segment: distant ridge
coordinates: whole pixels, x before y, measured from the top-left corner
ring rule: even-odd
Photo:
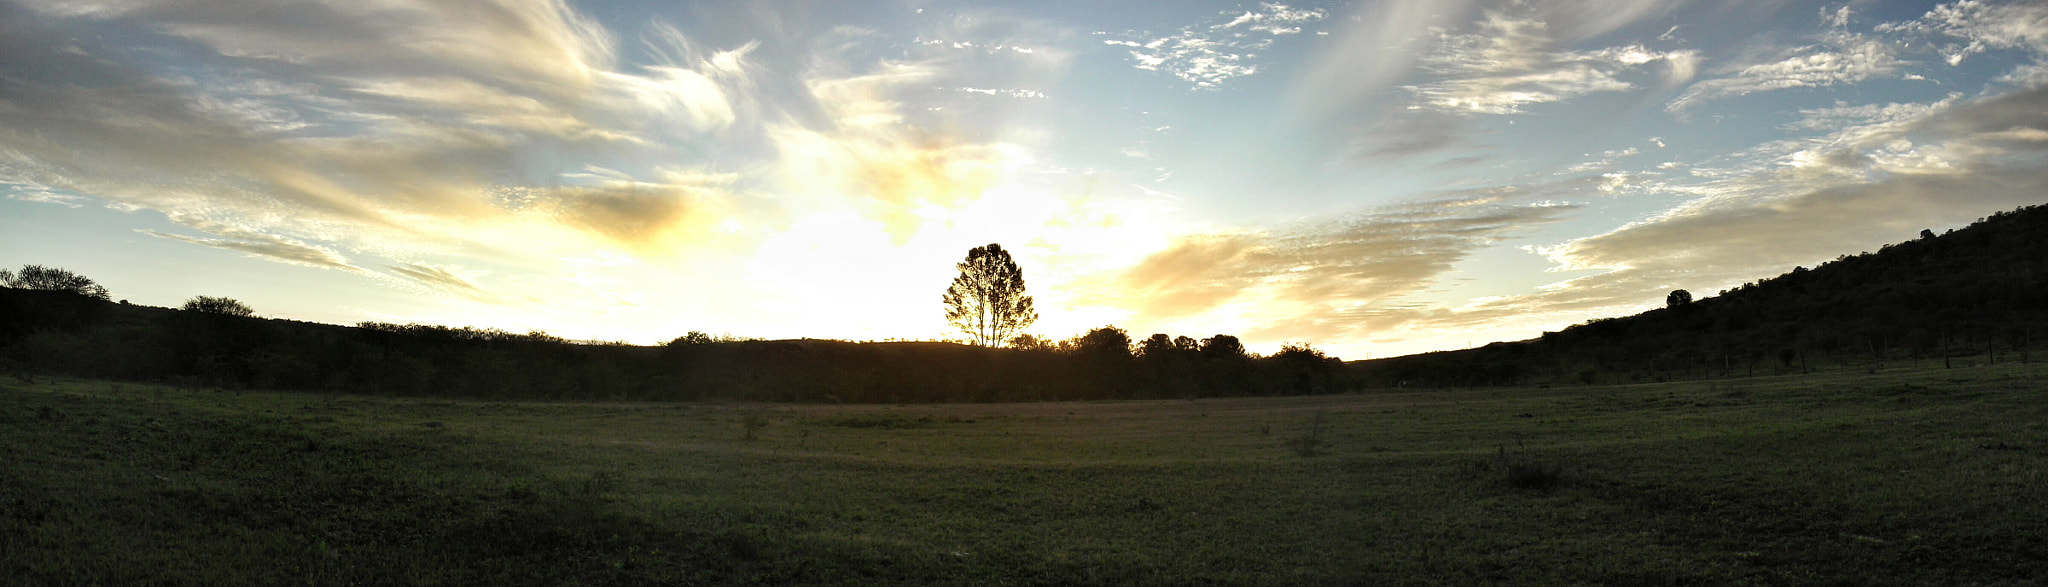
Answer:
[[[1526,341],[1495,343],[1479,348],[1349,363],[1354,376],[1367,386],[1470,386],[1574,383],[1601,384],[1796,373],[1825,369],[1871,369],[1932,365],[1956,367],[2037,359],[2048,332],[2048,206],[2036,205],[1991,215],[1969,226],[1940,235],[1925,231],[1917,238],[1780,275],[1709,296],[1694,291],[1694,302],[1644,312],[1635,316],[1596,320]]]

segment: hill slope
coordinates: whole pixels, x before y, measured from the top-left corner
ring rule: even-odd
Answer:
[[[1527,341],[1492,344],[1481,348],[1352,363],[1352,371],[1372,385],[1499,385],[1566,382],[1605,383],[1801,372],[1822,368],[1875,368],[1932,361],[1950,365],[2030,360],[2048,333],[2048,206],[2033,206],[1996,214],[1965,228],[1884,247],[1877,252],[1843,256],[1813,269],[1800,268],[1703,299],[1623,318],[1597,320]]]

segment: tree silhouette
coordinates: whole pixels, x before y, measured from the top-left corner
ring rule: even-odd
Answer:
[[[965,261],[957,265],[960,272],[946,291],[942,300],[949,323],[973,337],[975,344],[986,346],[1000,345],[1014,334],[1035,322],[1038,317],[1033,306],[1033,298],[1025,294],[1025,284],[1022,272],[1009,254],[996,243],[971,249]]]
[[[1051,351],[1056,349],[1056,345],[1052,341],[1029,334],[1022,334],[1011,339],[1009,343],[1012,348],[1028,351]]]
[[[0,270],[0,284],[11,288],[54,291],[67,291],[87,297],[105,301],[112,300],[107,290],[90,279],[59,268],[48,268],[36,265],[25,265],[18,273]]]
[[[1682,289],[1671,291],[1667,296],[1667,308],[1675,308],[1689,304],[1694,300],[1689,291]]]
[[[1162,359],[1175,350],[1173,340],[1169,335],[1162,333],[1155,333],[1141,342],[1137,353],[1140,357],[1153,360]]]
[[[1218,334],[1203,341],[1199,352],[1206,358],[1218,360],[1230,360],[1248,358],[1247,353],[1239,339],[1230,335]]]
[[[1076,355],[1096,360],[1109,360],[1120,361],[1132,359],[1131,341],[1126,330],[1111,325],[1095,329],[1073,340],[1073,350]]]
[[[253,316],[254,312],[250,307],[232,298],[222,297],[197,296],[184,303],[182,310],[201,313],[243,317]]]

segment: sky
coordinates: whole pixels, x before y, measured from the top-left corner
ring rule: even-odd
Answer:
[[[196,295],[235,297],[268,317],[343,324],[371,321],[545,331],[571,339],[657,344],[691,331],[759,338],[960,339],[938,303],[969,248],[999,242],[1017,258],[1042,318],[1027,332],[1060,340],[1106,324],[1143,336],[1236,334],[1256,353],[1301,341],[1350,360],[1465,348],[1658,307],[1674,288],[1705,298],[1734,286],[2048,199],[2048,2],[1437,0],[1338,2],[739,2],[511,0],[0,0],[0,266],[53,265],[89,276],[132,303],[174,307]]]

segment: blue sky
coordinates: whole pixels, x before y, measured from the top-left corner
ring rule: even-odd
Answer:
[[[1178,2],[280,2],[0,0],[0,265],[55,264],[91,276],[132,302],[172,307],[197,294],[234,296],[264,315],[339,324],[369,320],[545,330],[568,338],[658,343],[692,330],[772,338],[953,338],[937,301],[968,248],[997,241],[1016,254],[1044,318],[1031,331],[1058,339],[1109,323],[1143,334],[1240,334],[1257,352],[1306,341],[1348,358],[1381,357],[1533,337],[1574,323],[1656,307],[1673,288],[1702,295],[2048,199],[2048,6],[2037,2],[1419,1],[1304,3]]]

